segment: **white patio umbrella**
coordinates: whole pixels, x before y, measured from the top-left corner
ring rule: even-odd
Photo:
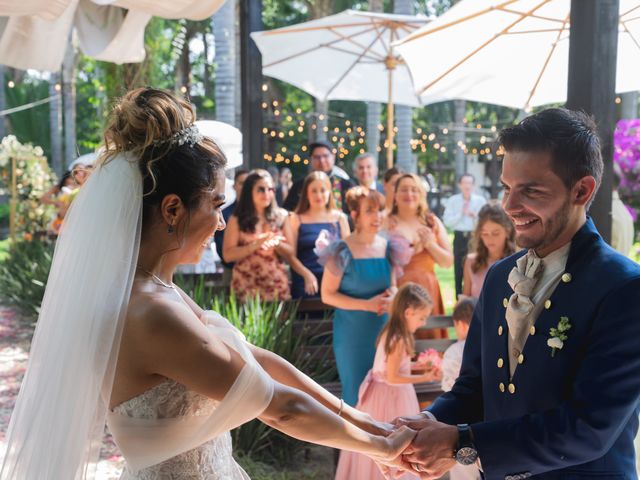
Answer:
[[[0,0],[0,17],[4,17],[0,23],[0,63],[19,69],[32,69],[59,72],[72,30],[76,35],[79,45],[84,53],[97,59],[117,63],[141,62],[144,58],[144,29],[152,16],[198,20],[208,18],[223,4],[225,0],[20,0]]]
[[[268,31],[251,33],[262,55],[263,74],[290,83],[322,100],[340,99],[344,100],[386,102],[388,106],[388,119],[387,124],[388,142],[387,157],[388,163],[393,161],[393,104],[419,106],[423,102],[415,94],[411,75],[403,61],[394,50],[392,44],[427,23],[427,19],[414,16],[374,13],[348,10],[338,14],[299,24]]]
[[[414,78],[417,93],[429,97],[441,95],[450,98],[457,98],[527,109],[534,106],[565,101],[567,94],[568,60],[570,17],[570,0],[463,0],[426,26],[400,41],[396,48],[404,58]],[[640,64],[640,0],[620,0],[620,32],[618,40],[617,75],[617,93],[640,90],[640,76],[637,69]]]
[[[243,164],[242,144],[242,132],[234,126],[223,122],[211,120],[197,120],[195,123],[199,130],[203,135],[212,139],[222,150],[227,158],[227,170],[238,167]]]

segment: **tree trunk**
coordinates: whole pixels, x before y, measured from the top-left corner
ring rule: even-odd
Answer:
[[[417,173],[417,163],[415,158],[412,154],[410,142],[412,137],[413,129],[412,124],[413,108],[406,106],[399,105],[395,107],[395,118],[398,131],[396,135],[396,142],[397,147],[396,154],[396,164],[398,168],[411,173]],[[395,0],[394,5],[394,13],[400,14],[413,15],[414,9],[412,0]]]
[[[215,40],[216,61],[215,74],[216,78],[215,87],[216,119],[232,125],[236,125],[236,90],[235,86],[237,82],[236,69],[236,56],[235,47],[236,35],[235,22],[236,0],[227,0],[213,17],[213,28]]]
[[[317,117],[315,122],[317,126],[316,131],[315,140],[327,140],[327,131],[324,130],[328,125],[328,101],[323,101],[317,98],[315,104]]]
[[[210,99],[214,98],[213,83],[212,84],[211,66],[209,62],[209,45],[207,39],[207,31],[202,31],[203,51],[204,60],[203,69],[203,82],[204,92],[205,98]]]
[[[465,127],[463,120],[465,116],[466,106],[466,100],[454,100],[454,116],[453,120],[454,126],[454,140],[456,144],[454,148],[455,154],[455,167],[456,179],[459,179],[466,169],[466,157],[462,147],[459,146],[465,143],[465,138],[466,138],[464,129]]]
[[[191,75],[190,52],[189,45],[194,33],[193,29],[188,24],[184,26],[184,41],[176,65],[176,88],[180,90],[184,94],[188,94],[190,92],[191,82]]]
[[[380,144],[380,131],[378,127],[380,120],[382,108],[380,103],[374,102],[368,102],[367,105],[366,130],[367,151],[375,156],[379,163],[378,149]],[[381,0],[369,0],[369,11],[374,12],[383,12],[383,5]]]
[[[328,125],[328,112],[329,102],[316,98],[315,104],[316,114],[317,116],[315,122],[317,126],[315,136],[315,140],[326,140],[327,136],[325,129]],[[309,9],[309,20],[315,20],[330,15],[333,11],[333,0],[316,0],[307,2]]]
[[[5,69],[4,65],[0,64],[0,111],[5,110],[7,106],[6,103],[5,84],[6,86]],[[6,136],[7,132],[7,127],[6,116],[4,115],[0,117],[0,140]]]
[[[69,42],[62,66],[62,91],[64,115],[64,150],[63,169],[72,162],[78,155],[76,133],[76,77],[77,55],[74,44]]]
[[[50,138],[51,151],[50,156],[50,164],[55,173],[60,176],[65,172],[65,165],[63,165],[62,116],[60,74],[59,72],[52,72],[49,81],[49,96],[53,98],[49,104]]]

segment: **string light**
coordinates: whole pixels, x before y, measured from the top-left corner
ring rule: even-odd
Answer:
[[[267,84],[263,84],[262,87],[262,91],[265,92],[268,90],[268,86]]]

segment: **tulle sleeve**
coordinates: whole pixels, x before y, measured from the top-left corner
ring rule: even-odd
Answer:
[[[414,253],[414,249],[410,245],[409,241],[404,237],[398,234],[391,233],[386,236],[388,242],[387,249],[387,257],[393,268],[397,278],[401,277],[403,274],[403,267],[409,263]]]
[[[332,238],[336,237],[326,230],[322,230],[316,241],[316,247],[314,251],[318,257],[318,263],[329,270],[333,275],[342,275],[349,264],[352,258],[349,248],[344,240]]]

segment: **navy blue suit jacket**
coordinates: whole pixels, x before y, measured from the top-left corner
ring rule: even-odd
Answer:
[[[470,423],[485,475],[488,480],[525,478],[550,479],[637,479],[633,441],[638,429],[640,383],[640,266],[616,252],[602,240],[590,218],[573,238],[565,271],[571,275],[570,281],[561,281],[550,297],[550,302],[535,321],[535,332],[529,336],[523,350],[524,359],[510,380],[508,364],[508,333],[504,302],[513,293],[506,279],[523,251],[501,261],[490,269],[474,314],[465,348],[460,377],[451,391],[440,397],[430,409],[437,419],[449,424]],[[562,316],[568,317],[572,326],[563,347],[552,357],[547,341],[550,337],[549,330],[557,325]],[[500,357],[505,364],[498,367]]]

